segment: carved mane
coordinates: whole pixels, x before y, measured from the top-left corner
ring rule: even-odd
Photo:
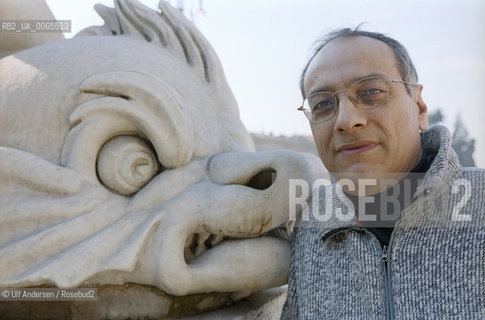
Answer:
[[[157,44],[165,49],[170,50],[177,56],[183,59],[209,82],[217,78],[216,74],[222,72],[222,68],[214,51],[207,41],[197,28],[178,11],[163,0],[159,3],[160,12],[154,11],[135,0],[115,0],[115,9],[99,4],[95,5],[95,9],[105,22],[104,26],[92,26],[82,30],[75,36],[91,36],[95,35],[110,36],[128,35],[141,38],[148,42]]]

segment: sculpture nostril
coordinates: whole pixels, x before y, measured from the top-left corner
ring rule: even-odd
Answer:
[[[269,168],[261,171],[253,177],[251,179],[247,184],[248,187],[260,190],[264,190],[268,188],[272,185],[276,178],[276,171],[273,169]]]

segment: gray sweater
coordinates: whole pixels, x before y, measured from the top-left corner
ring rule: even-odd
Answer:
[[[485,319],[485,169],[461,168],[456,154],[450,146],[450,133],[444,126],[434,126],[423,133],[422,147],[430,153],[438,153],[422,183],[418,187],[413,202],[402,213],[393,232],[389,246],[382,249],[376,237],[365,229],[357,226],[355,216],[349,221],[342,221],[334,214],[324,222],[317,221],[311,213],[309,221],[301,223],[292,236],[292,260],[290,268],[288,298],[283,310],[281,319]],[[337,184],[320,189],[320,210],[325,208],[325,201],[331,201],[333,210],[349,208],[337,197],[324,197],[327,192],[336,193]]]

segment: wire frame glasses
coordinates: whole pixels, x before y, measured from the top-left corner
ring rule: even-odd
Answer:
[[[321,123],[331,120],[335,115],[338,108],[338,104],[337,93],[344,91],[349,91],[349,97],[355,107],[366,110],[373,109],[384,105],[387,101],[389,94],[389,83],[393,82],[400,83],[410,86],[416,86],[416,85],[397,79],[389,79],[379,76],[371,76],[359,80],[353,83],[349,89],[342,89],[334,92],[324,91],[312,93],[307,99],[304,99],[302,105],[296,110],[303,111],[306,117],[313,123]]]

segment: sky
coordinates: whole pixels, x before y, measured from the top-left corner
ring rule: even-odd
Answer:
[[[333,1],[319,0],[203,0],[204,17],[200,18],[195,14],[193,20],[212,45],[220,58],[228,81],[238,102],[242,121],[250,132],[290,136],[294,134],[312,135],[308,123],[302,112],[295,111],[301,100],[298,84],[301,71],[310,55],[312,43],[321,35],[336,28],[356,26],[362,22],[365,30],[383,32],[403,43],[414,61],[423,88],[423,97],[431,113],[440,108],[445,116],[445,124],[452,130],[456,118],[459,114],[468,129],[470,136],[476,140],[474,157],[477,167],[485,167],[485,100],[482,96],[485,90],[485,38],[485,0],[348,0]],[[72,33],[64,34],[68,38],[87,26],[104,24],[92,7],[97,2],[113,7],[113,0],[46,0],[56,19],[72,20]],[[190,9],[197,11],[201,0],[184,0],[186,12],[190,17]],[[158,11],[158,0],[141,0],[147,6]],[[179,2],[172,0],[174,6]]]

